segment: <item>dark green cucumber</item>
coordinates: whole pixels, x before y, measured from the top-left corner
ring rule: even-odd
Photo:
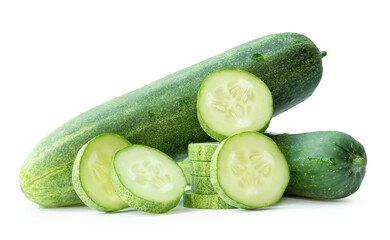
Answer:
[[[367,164],[367,157],[363,145],[347,134],[335,131],[322,131],[318,132],[313,132],[297,134],[268,134],[273,139],[285,156],[289,166],[290,172],[290,182],[284,194],[290,195],[314,198],[333,199],[343,198],[352,194],[358,190],[364,178]]]
[[[233,209],[236,208],[228,204],[221,199],[218,194],[208,195],[204,195],[196,194],[189,190],[188,190],[184,192],[183,197],[183,206],[188,208],[207,209]]]
[[[193,193],[204,195],[217,194],[211,182],[210,177],[206,177],[190,175],[191,184],[191,188]]]
[[[204,142],[209,141],[209,137],[202,129],[198,121],[196,104],[198,91],[204,79],[213,72],[225,68],[234,68],[247,71],[255,75],[268,85],[273,96],[274,116],[286,111],[309,97],[313,92],[319,83],[322,75],[322,55],[312,41],[303,35],[295,33],[281,33],[263,37],[244,44],[204,61],[167,76],[157,81],[139,89],[116,98],[92,109],[68,121],[39,142],[27,157],[21,168],[20,175],[20,185],[23,192],[28,199],[37,204],[47,207],[56,207],[82,203],[72,187],[72,170],[73,162],[79,149],[91,139],[103,133],[109,132],[123,136],[132,143],[146,145],[160,150],[175,159],[183,156],[187,151],[187,145],[192,142]]]

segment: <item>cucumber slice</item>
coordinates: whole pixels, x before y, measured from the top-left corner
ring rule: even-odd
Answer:
[[[188,208],[207,209],[233,209],[236,208],[228,204],[221,199],[218,194],[208,195],[202,195],[196,194],[189,190],[188,190],[184,192],[183,199],[183,206]]]
[[[236,69],[223,69],[210,74],[204,81],[198,93],[197,104],[197,112],[199,121],[201,126],[208,135],[216,140],[221,141],[234,134],[245,131],[255,131],[264,132],[269,125],[273,112],[273,102],[271,93],[267,85],[254,75],[248,72]]]
[[[188,186],[190,183],[190,174],[191,176],[190,161],[188,157],[181,161],[178,161],[177,163],[182,170],[185,176],[187,184]]]
[[[192,161],[190,161],[190,171],[191,175],[198,176],[206,177],[210,177],[210,162]]]
[[[191,175],[191,188],[194,193],[199,194],[206,195],[213,194],[217,194],[211,182],[210,177],[203,177]]]
[[[233,135],[222,142],[213,156],[211,163],[211,174],[210,176],[213,187],[222,199],[229,204],[238,208],[251,209],[269,206],[280,200],[289,182],[289,170],[286,159],[272,139],[258,132],[244,132]]]
[[[184,191],[186,186],[186,180],[183,172],[176,162],[163,152],[153,148],[141,145],[132,145],[117,152],[114,157],[110,173],[110,178],[113,186],[118,195],[130,206],[138,210],[153,213],[164,213],[177,206]]]
[[[219,142],[209,142],[205,143],[190,143],[188,146],[188,155],[191,161],[211,161],[211,159],[213,155],[219,144]]]
[[[107,133],[97,136],[85,144],[79,151],[74,162],[72,176],[73,185],[75,191],[84,204],[93,209],[101,211],[114,211],[129,207],[128,205],[120,199],[120,198],[115,192],[109,180],[109,172],[111,165],[112,159],[116,151],[117,151],[132,144],[128,141],[119,135]]]

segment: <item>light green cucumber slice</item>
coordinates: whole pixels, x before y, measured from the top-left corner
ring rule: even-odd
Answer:
[[[110,182],[109,176],[109,172],[114,154],[119,150],[132,144],[128,141],[119,135],[107,133],[97,136],[85,144],[79,151],[74,162],[72,176],[73,184],[75,191],[84,204],[93,209],[101,211],[113,211],[123,209],[128,207],[128,205],[120,199],[120,198],[115,192]]]
[[[191,175],[198,176],[206,177],[210,177],[210,162],[192,161],[190,161],[190,171]]]
[[[194,193],[199,194],[207,195],[210,194],[215,194],[217,193],[214,188],[211,182],[210,177],[203,177],[191,175],[190,180],[191,178],[191,188]]]
[[[191,176],[190,161],[188,157],[182,160],[183,161],[178,161],[177,163],[182,170],[185,176],[187,184],[188,186],[190,183],[190,174]]]
[[[207,209],[233,209],[236,208],[228,204],[221,199],[218,194],[208,195],[202,195],[193,193],[191,190],[188,190],[184,192],[183,199],[183,206],[188,208]]]
[[[223,141],[217,149],[212,159],[210,176],[213,187],[222,199],[229,204],[238,208],[251,209],[269,206],[279,201],[283,194],[289,182],[289,170],[286,159],[272,139],[258,132],[242,132],[234,135]]]
[[[254,75],[246,71],[235,69],[222,69],[211,74],[204,80],[198,93],[197,104],[197,109],[198,119],[203,130],[211,137],[220,141],[234,134],[245,131],[253,131],[264,132],[269,125],[273,112],[273,102],[271,93],[267,85]]]
[[[117,194],[130,206],[138,210],[153,213],[164,213],[177,206],[184,191],[186,186],[186,180],[183,172],[176,162],[163,152],[153,148],[141,145],[132,145],[121,150],[116,153],[113,160],[110,175],[111,182]]]
[[[188,146],[188,157],[193,161],[211,161],[211,159],[213,155],[219,144],[219,142],[207,142],[203,143],[190,143]]]

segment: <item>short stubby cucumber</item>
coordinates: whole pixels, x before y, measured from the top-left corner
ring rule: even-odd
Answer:
[[[87,142],[100,134],[108,132],[120,135],[128,139],[131,143],[147,145],[158,149],[176,159],[186,154],[188,144],[192,142],[204,142],[209,141],[209,137],[202,129],[197,118],[197,94],[202,83],[209,74],[218,70],[228,68],[235,68],[250,72],[258,77],[268,85],[273,97],[274,116],[275,116],[293,107],[306,99],[313,93],[320,81],[322,74],[322,54],[311,40],[303,35],[295,33],[280,33],[262,37],[234,48],[209,59],[172,74],[141,88],[109,101],[75,117],[58,128],[39,142],[27,157],[21,168],[19,180],[21,188],[26,197],[34,203],[47,207],[56,207],[82,203],[73,188],[72,179],[72,171],[73,163],[79,149]]]
[[[236,69],[222,69],[211,74],[206,78],[201,87],[198,94],[198,98],[197,113],[200,124],[204,131],[211,137],[216,140],[221,141],[227,137],[240,132],[247,131],[255,131],[264,132],[270,123],[273,111],[273,106],[272,95],[267,85],[256,76],[248,72]]]
[[[110,179],[113,187],[119,197],[131,207],[137,210],[153,213],[163,213],[168,211],[177,206],[184,192],[186,185],[186,179],[181,169],[176,162],[167,155],[156,149],[141,145],[135,144],[118,151],[115,155],[112,164],[110,174]]]
[[[210,176],[213,187],[221,198],[227,203],[238,208],[251,209],[264,207],[272,205],[279,201],[283,194],[289,182],[289,169],[285,158],[275,143],[269,137],[257,132],[243,132],[230,136],[220,144],[213,156],[211,163],[211,169]]]
[[[335,131],[320,131],[295,134],[268,134],[276,143],[285,156],[290,169],[290,181],[285,194],[290,195],[314,198],[331,199],[335,199],[347,197],[357,191],[361,185],[365,175],[367,162],[367,156],[364,148],[362,144],[346,133]]]
[[[188,146],[188,157],[193,161],[211,161],[211,159],[213,155],[219,144],[219,142],[206,142],[202,143],[190,143]]]
[[[190,161],[190,171],[191,175],[205,177],[210,177],[210,162],[194,161]]]
[[[114,190],[109,179],[109,171],[111,167],[111,163],[115,153],[121,149],[131,145],[129,141],[118,135],[109,133],[97,136],[84,145],[79,151],[76,157],[73,168],[73,185],[76,192],[85,205],[86,205],[93,209],[100,211],[114,211],[126,208],[129,206],[121,200]]]
[[[191,175],[190,180],[191,178],[191,186],[192,192],[196,193],[197,194],[207,195],[210,194],[215,194],[217,193],[214,188],[211,182],[210,177],[204,177]]]
[[[188,190],[184,192],[183,197],[183,206],[188,208],[205,209],[233,209],[236,208],[232,206],[223,201],[217,194],[209,195],[204,195],[196,194],[189,190]]]

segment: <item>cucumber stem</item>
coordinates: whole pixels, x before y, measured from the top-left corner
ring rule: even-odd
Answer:
[[[321,51],[320,54],[323,59],[327,54],[327,52],[325,51]]]
[[[355,173],[357,173],[361,171],[361,169],[365,168],[365,167],[367,164],[367,162],[365,158],[358,156],[356,156],[356,157],[352,159],[352,163],[351,170]]]

